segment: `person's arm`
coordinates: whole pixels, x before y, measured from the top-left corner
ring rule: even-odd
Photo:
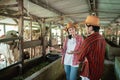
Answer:
[[[78,51],[71,51],[66,53],[70,54],[78,54],[80,52]]]
[[[53,51],[61,52],[62,50],[61,49],[57,49],[53,47],[50,47],[50,50]]]
[[[80,51],[78,54],[78,60],[81,62],[83,62],[85,58],[85,57],[88,53],[89,47],[88,42],[84,42],[81,46],[79,51]]]
[[[83,41],[84,40],[83,37],[79,36],[80,37],[76,39],[77,41],[77,43],[74,51],[69,52],[68,54],[79,54],[80,52],[80,48]]]

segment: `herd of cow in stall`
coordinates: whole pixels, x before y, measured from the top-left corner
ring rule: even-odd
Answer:
[[[11,40],[13,41],[1,42],[0,43],[0,69],[4,69],[3,68],[15,63],[19,61],[20,59],[20,55],[19,44],[19,40]],[[23,53],[23,58],[26,59],[32,58],[36,56],[41,56],[42,50],[41,51],[42,47],[40,46],[38,46],[32,49],[33,50],[32,53],[33,51],[32,55],[29,51],[30,51],[29,49],[25,49]],[[2,36],[0,36],[0,39],[8,38],[12,38],[17,37],[19,36],[18,32],[14,30],[13,30],[6,32],[6,34]],[[39,39],[40,35],[40,32],[33,30],[35,32],[32,32],[32,40],[34,40]],[[29,30],[25,30],[24,33],[23,37],[24,35],[24,41],[29,41],[30,39]],[[58,43],[57,39],[52,38],[54,39],[52,39],[52,44],[55,45]],[[34,52],[35,49],[35,54]]]
[[[18,42],[20,41],[16,40],[11,40],[13,41],[1,42],[0,45],[0,69],[4,69],[3,68],[15,63],[19,61],[20,60],[20,56],[19,43]],[[18,36],[18,32],[13,30],[12,31],[8,31],[5,35],[1,36],[0,39],[9,38],[19,37]]]

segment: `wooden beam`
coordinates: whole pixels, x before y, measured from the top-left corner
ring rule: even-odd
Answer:
[[[21,39],[21,37],[17,37],[13,38],[6,38],[0,39],[0,43],[3,42],[11,41]]]
[[[93,5],[93,10],[95,13],[97,17],[98,15],[98,11],[97,13],[98,5],[98,1],[96,0],[93,1],[94,7]]]
[[[0,5],[0,8],[7,8],[14,7],[18,7],[18,4],[11,4],[9,5]]]
[[[18,19],[13,19],[17,25],[19,22],[16,20]]]
[[[23,36],[23,24],[24,26],[23,21],[23,0],[17,0],[18,2],[18,7],[20,15],[19,20],[19,28],[20,36]]]
[[[5,17],[14,18],[14,19],[19,19],[20,16],[20,14],[19,15],[12,15],[8,13],[8,14],[5,14],[5,13],[0,13],[0,15]],[[36,19],[35,18],[37,18],[37,19],[42,19],[40,17],[38,17],[32,14],[30,14],[32,18],[32,21],[36,21]],[[23,18],[25,20],[31,21],[31,18],[29,19],[24,17],[27,17],[26,13],[23,14],[24,18]],[[16,11],[16,13],[18,13],[18,11]],[[12,9],[11,11],[13,11]],[[17,23],[17,21],[15,21]],[[7,9],[8,10],[8,9]],[[14,11],[15,12],[15,11]]]
[[[90,9],[89,12],[90,14],[94,15],[98,14],[96,12],[96,0],[88,0],[88,4]],[[96,14],[91,14],[94,12]]]
[[[19,16],[13,15],[8,14],[0,13],[1,16],[12,18],[17,19],[19,19],[20,15]],[[24,20],[31,21],[31,19],[25,18],[23,18]],[[33,21],[35,21],[34,19]]]
[[[65,14],[57,10],[49,5],[48,5],[44,3],[40,0],[34,1],[36,0],[28,0],[31,2],[44,8],[57,14],[60,16],[66,15]],[[74,21],[75,21],[74,18],[70,17],[66,17],[69,18]]]
[[[17,26],[17,24],[15,24],[3,23],[0,22],[1,25],[6,25]]]
[[[92,11],[92,8],[90,0],[87,0],[87,1],[89,8],[89,13],[93,12]]]
[[[29,16],[32,20],[41,19],[45,17],[39,17],[34,15],[30,13],[27,14],[28,10],[24,7],[23,9],[25,10],[27,16]]]
[[[55,13],[59,15],[62,15],[63,13],[53,8],[49,5],[47,5],[41,1],[39,0],[36,2],[33,0],[28,0],[31,2],[42,7]]]
[[[2,16],[13,18],[19,18],[19,16],[15,16],[8,14],[0,13],[1,17]]]
[[[28,41],[24,42],[23,47],[23,49],[31,48],[34,47],[42,45],[41,44],[41,40],[31,40],[33,41]]]

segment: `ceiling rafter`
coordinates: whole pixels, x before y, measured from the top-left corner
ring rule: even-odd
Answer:
[[[98,14],[97,10],[96,12],[98,5],[98,4],[97,0],[88,0],[88,4],[90,9],[89,8],[89,13],[93,15],[99,15]],[[93,14],[93,13],[94,13],[95,14]]]
[[[39,0],[36,1],[32,0],[28,0],[31,2],[42,7],[55,13],[61,16],[63,15],[63,13],[53,8],[49,5],[46,4]]]
[[[31,2],[44,8],[53,12],[57,14],[61,17],[63,17],[65,14],[59,11],[47,4],[46,4],[39,0],[33,1],[35,0],[28,0]],[[75,21],[75,19],[71,17],[68,16],[68,18],[69,18],[73,21]]]
[[[13,7],[18,7],[18,4],[11,4],[9,5],[0,5],[0,8],[4,8]]]

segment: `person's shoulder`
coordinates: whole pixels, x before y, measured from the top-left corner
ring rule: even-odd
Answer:
[[[67,35],[63,40],[65,41],[68,40],[68,39]]]
[[[78,35],[77,33],[77,39],[78,39],[83,41],[84,39],[82,35]]]
[[[83,37],[81,35],[77,34],[75,35],[78,37]]]
[[[79,38],[84,38],[82,37],[84,36],[80,35],[77,34],[78,39]]]

